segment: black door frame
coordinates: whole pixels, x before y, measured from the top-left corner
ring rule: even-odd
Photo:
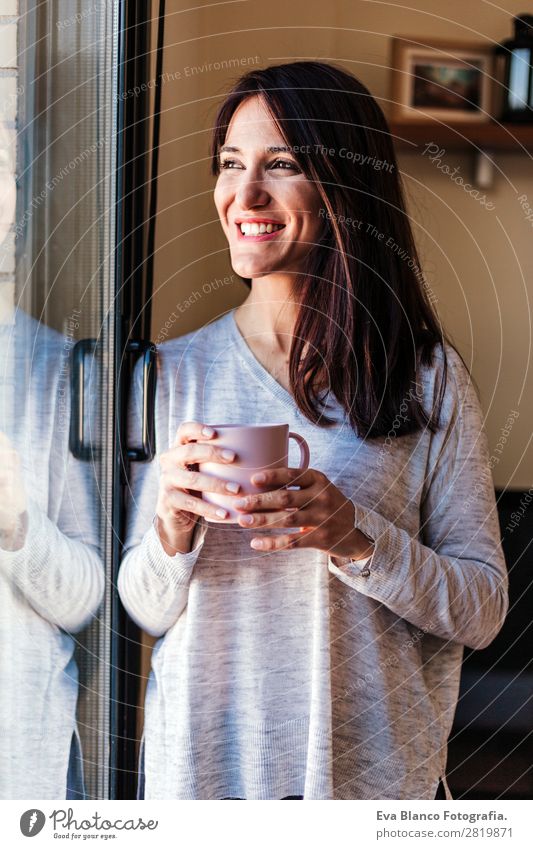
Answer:
[[[126,441],[126,413],[133,363],[130,351],[138,347],[138,341],[150,339],[152,281],[156,196],[157,157],[159,141],[160,84],[162,68],[164,2],[159,1],[155,105],[154,118],[150,127],[150,79],[152,38],[152,1],[148,0],[120,0],[119,23],[119,50],[117,175],[116,246],[115,372],[117,380],[115,390],[115,453],[113,515],[114,540],[113,553],[113,571],[115,588],[124,539],[125,521],[125,494],[129,462]],[[110,758],[110,799],[135,799],[137,794],[139,695],[140,691],[141,631],[128,617],[115,591],[111,620],[114,638],[112,642],[110,717],[111,735]]]

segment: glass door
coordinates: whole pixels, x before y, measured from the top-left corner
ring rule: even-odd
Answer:
[[[14,14],[3,22],[15,32],[12,88],[2,88],[2,237],[3,263],[0,361],[2,477],[0,559],[2,654],[0,673],[0,733],[7,747],[0,769],[0,799],[108,798],[110,791],[110,736],[113,630],[113,516],[116,481],[115,367],[116,357],[116,210],[117,206],[119,3],[88,3],[81,0],[24,0],[2,5]]]

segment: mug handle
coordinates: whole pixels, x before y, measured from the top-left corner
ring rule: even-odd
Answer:
[[[310,452],[308,444],[304,438],[297,433],[293,432],[289,432],[288,438],[290,439],[292,437],[298,444],[300,451],[300,461],[298,467],[302,471],[308,468],[310,459]]]

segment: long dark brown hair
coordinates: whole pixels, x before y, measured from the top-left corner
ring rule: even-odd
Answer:
[[[332,392],[345,410],[357,435],[365,437],[406,434],[427,426],[433,432],[438,426],[446,379],[444,339],[422,272],[406,209],[392,141],[384,114],[366,87],[352,75],[331,64],[315,61],[302,61],[253,70],[240,78],[226,97],[216,115],[211,150],[213,176],[220,172],[219,151],[236,108],[249,97],[259,94],[303,173],[316,185],[323,202],[324,229],[322,238],[309,252],[306,269],[294,282],[300,305],[290,350],[289,371],[291,390],[298,408],[313,422],[326,427],[334,421],[324,414],[324,399],[315,388],[326,375]],[[428,413],[422,407],[418,377],[420,364],[432,365],[435,347],[440,344],[445,362],[437,401]]]

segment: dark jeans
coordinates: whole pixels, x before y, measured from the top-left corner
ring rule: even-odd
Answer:
[[[436,800],[441,799],[446,799],[446,796],[443,782],[440,779],[435,798]]]
[[[289,800],[294,799],[299,800],[303,800],[303,796],[297,795],[293,796],[282,797],[282,800]],[[223,797],[222,800],[245,800],[240,797]]]

